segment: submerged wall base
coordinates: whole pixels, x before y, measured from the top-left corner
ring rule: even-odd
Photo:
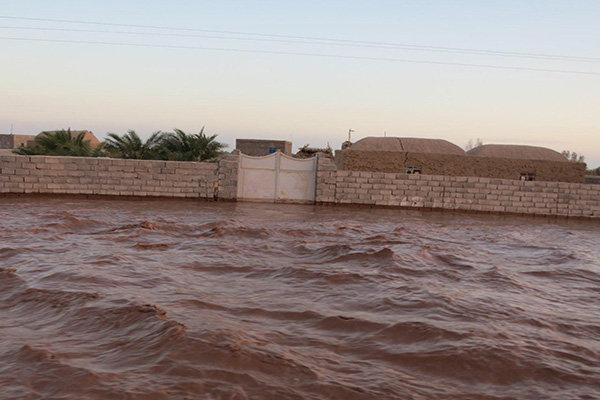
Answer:
[[[349,204],[392,207],[537,215],[594,218],[600,218],[600,185],[595,185],[559,182],[520,181],[503,179],[373,172],[357,171],[338,171],[332,160],[319,156],[317,163],[316,202],[323,204]],[[0,155],[0,194],[60,194],[155,198],[187,198],[236,201],[239,164],[239,154],[232,154],[216,162],[184,162],[96,158]]]

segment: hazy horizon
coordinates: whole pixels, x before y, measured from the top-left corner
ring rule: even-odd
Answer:
[[[164,26],[181,28],[408,44],[402,48],[359,47],[353,42],[342,45],[258,41],[259,36],[188,32],[201,37],[184,37],[185,31],[176,31],[0,18],[0,45],[7,61],[1,64],[0,133],[9,133],[12,123],[16,134],[36,134],[41,131],[61,128],[90,129],[101,139],[108,132],[123,133],[132,128],[146,138],[153,131],[180,128],[193,133],[203,128],[234,148],[236,138],[266,138],[292,140],[295,149],[304,145],[339,147],[353,128],[353,141],[368,136],[402,136],[440,138],[464,147],[469,139],[481,138],[483,142],[533,145],[583,153],[590,168],[600,167],[600,53],[599,2],[581,1],[576,6],[554,1],[525,4],[514,1],[492,4],[466,1],[450,4],[443,2],[340,2],[237,1],[164,3],[156,1],[97,2],[60,0],[50,3],[39,1],[8,2],[0,12],[1,16],[88,21],[119,24]],[[559,58],[472,54],[467,52],[441,51],[440,47],[568,56]],[[522,70],[446,65],[451,63],[523,68]],[[593,74],[532,71],[525,68],[585,72]],[[139,46],[172,46],[220,48],[210,50]],[[409,46],[433,46],[434,52]],[[51,40],[84,41],[95,43],[55,42]],[[327,56],[292,55],[288,53],[322,54]],[[101,41],[131,45],[96,44]],[[160,35],[135,35],[133,31]],[[101,30],[106,32],[80,32],[84,30]],[[443,64],[412,63],[420,61]]]

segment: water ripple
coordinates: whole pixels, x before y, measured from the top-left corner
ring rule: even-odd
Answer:
[[[598,222],[437,213],[345,207],[203,203],[188,201],[142,201],[0,198],[0,398],[121,399],[498,399],[596,399],[600,389],[600,229]]]

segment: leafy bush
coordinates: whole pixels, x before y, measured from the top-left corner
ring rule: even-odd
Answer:
[[[570,150],[565,150],[561,152],[569,161],[574,162],[578,162],[582,163],[585,162],[585,158],[583,154],[578,153],[569,151]]]
[[[204,126],[198,134],[187,134],[179,129],[174,129],[174,133],[166,133],[161,141],[160,148],[166,160],[185,161],[206,161],[216,158],[221,150],[227,146],[215,140],[217,135],[208,136],[204,134]]]
[[[159,131],[152,134],[144,143],[134,130],[129,130],[128,133],[121,136],[113,133],[109,133],[107,138],[104,143],[103,153],[110,157],[130,159],[161,159],[161,145],[164,137],[163,133]]]
[[[91,156],[95,155],[95,151],[93,151],[89,140],[85,140],[85,131],[75,135],[72,134],[70,129],[53,132],[43,132],[35,138],[35,142],[33,145],[21,147],[13,150],[14,153],[24,155],[42,155],[65,156]]]
[[[227,146],[216,140],[217,135],[208,136],[204,134],[204,127],[198,134],[187,134],[178,128],[171,133],[155,132],[144,142],[135,131],[130,130],[124,135],[109,133],[105,141],[95,149],[92,148],[89,140],[85,140],[85,132],[74,135],[70,130],[64,130],[53,132],[44,132],[36,137],[35,144],[14,150],[15,154],[28,155],[80,156],[89,157],[96,157],[100,156],[129,159],[150,159],[184,161],[206,161],[216,158],[220,151]]]

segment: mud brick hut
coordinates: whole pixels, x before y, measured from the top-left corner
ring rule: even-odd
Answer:
[[[437,139],[386,137],[368,137],[358,141],[345,150],[335,152],[337,169],[361,171],[418,173],[434,175],[451,175],[457,165],[463,165],[467,156],[463,149],[445,140]]]
[[[395,173],[459,176],[470,176],[519,180],[554,181],[584,183],[586,164],[570,162],[561,154],[553,150],[541,147],[514,145],[483,145],[471,150],[467,153],[458,146],[441,139],[386,137],[368,137],[358,141],[345,150],[336,151],[336,167],[341,170],[368,171]]]

